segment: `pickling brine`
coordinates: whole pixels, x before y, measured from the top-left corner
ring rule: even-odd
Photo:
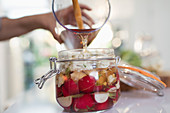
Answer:
[[[117,70],[115,67],[109,67],[107,68],[98,68],[90,70],[72,71],[68,68],[64,71],[66,72],[62,72],[57,76],[56,77],[56,95],[58,103],[67,111],[93,111],[104,110],[110,108],[116,103],[118,99],[120,94],[120,90],[119,77]]]
[[[60,72],[56,77],[56,99],[59,104],[67,111],[72,112],[72,111],[77,112],[94,111],[105,110],[110,108],[118,101],[120,94],[120,83],[118,70],[116,65],[116,61],[114,58],[111,60],[107,57],[106,53],[112,56],[112,51],[106,51],[112,49],[87,49],[87,52],[83,52],[83,48],[79,50],[70,50],[59,53],[59,59],[61,58],[62,62],[59,63],[59,66]],[[94,61],[94,57],[95,55],[95,59]]]

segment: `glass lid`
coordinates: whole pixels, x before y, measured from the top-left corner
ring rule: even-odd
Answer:
[[[156,75],[146,70],[142,69],[141,68],[127,65],[121,65],[117,66],[119,67],[120,78],[121,82],[122,82],[130,86],[140,89],[142,89],[154,92],[158,94],[160,96],[164,95],[163,94],[162,89],[164,89],[166,86],[166,84],[160,80],[159,76]]]

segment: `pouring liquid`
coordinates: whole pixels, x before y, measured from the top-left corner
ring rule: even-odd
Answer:
[[[83,32],[81,33],[74,33],[74,34],[79,36],[77,37],[81,39],[80,45],[81,43],[83,46],[83,48],[86,52],[88,44],[96,37],[99,31],[99,30],[92,32],[91,32],[88,31],[92,31],[96,29],[73,29],[73,31],[78,32]],[[89,33],[85,33],[88,32],[90,32]]]
[[[79,5],[78,0],[72,0],[74,12],[75,18],[78,26],[80,30],[84,29],[83,22],[82,18],[81,9]],[[82,41],[81,41],[83,45],[83,49],[86,50],[84,52],[88,51],[87,50],[87,46],[88,42],[89,33],[78,33],[79,37]]]
[[[82,48],[86,50],[88,45],[90,44],[97,35],[99,31],[100,30],[96,30],[95,32],[94,29],[70,29],[73,31],[66,30],[62,31],[60,37],[61,35],[61,38],[64,42],[68,50],[69,49],[78,49]],[[94,31],[94,32],[87,33],[89,32],[87,31]]]

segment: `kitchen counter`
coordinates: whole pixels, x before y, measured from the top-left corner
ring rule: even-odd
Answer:
[[[164,88],[164,96],[157,96],[156,94],[149,92],[141,90],[135,90],[127,92],[123,92],[122,91],[121,96],[117,104],[112,108],[102,112],[105,113],[170,113],[170,88],[166,88],[165,90]],[[49,94],[45,94],[44,91],[46,90],[40,90],[36,88],[34,88],[22,94],[22,96],[20,96],[16,103],[9,107],[4,113],[65,113],[61,107],[54,101],[55,99],[50,95],[54,93],[55,92],[53,92]]]

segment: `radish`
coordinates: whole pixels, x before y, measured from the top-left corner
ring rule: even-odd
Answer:
[[[56,95],[57,97],[61,97],[62,95],[62,88],[57,86],[56,84]]]
[[[94,93],[94,98],[97,103],[103,103],[107,101],[109,96],[109,93],[103,92],[96,92],[98,93]]]
[[[65,81],[63,86],[62,87],[63,95],[66,96],[77,94],[79,93],[79,90],[77,84],[71,79],[67,79],[69,80]]]
[[[96,111],[108,109],[112,107],[113,105],[113,101],[110,99],[109,98],[106,102],[102,103],[98,103],[95,105],[95,109]]]
[[[63,94],[65,97],[68,96],[69,96],[69,94],[67,90],[66,90],[64,86],[62,86],[62,90]]]
[[[59,104],[63,107],[67,107],[71,106],[72,102],[72,97],[70,96],[66,96],[68,97],[61,97],[57,98]]]
[[[84,77],[78,81],[78,85],[80,90],[81,91],[85,93],[90,93],[94,91],[95,83],[95,78],[91,76],[86,76]]]
[[[99,92],[103,90],[103,86],[101,85],[97,86],[94,87],[94,92]]]
[[[87,109],[92,107],[95,103],[93,99],[89,94],[84,94],[86,95],[81,96],[83,97],[75,98],[73,102],[73,107],[75,111],[78,111],[80,109]]]

